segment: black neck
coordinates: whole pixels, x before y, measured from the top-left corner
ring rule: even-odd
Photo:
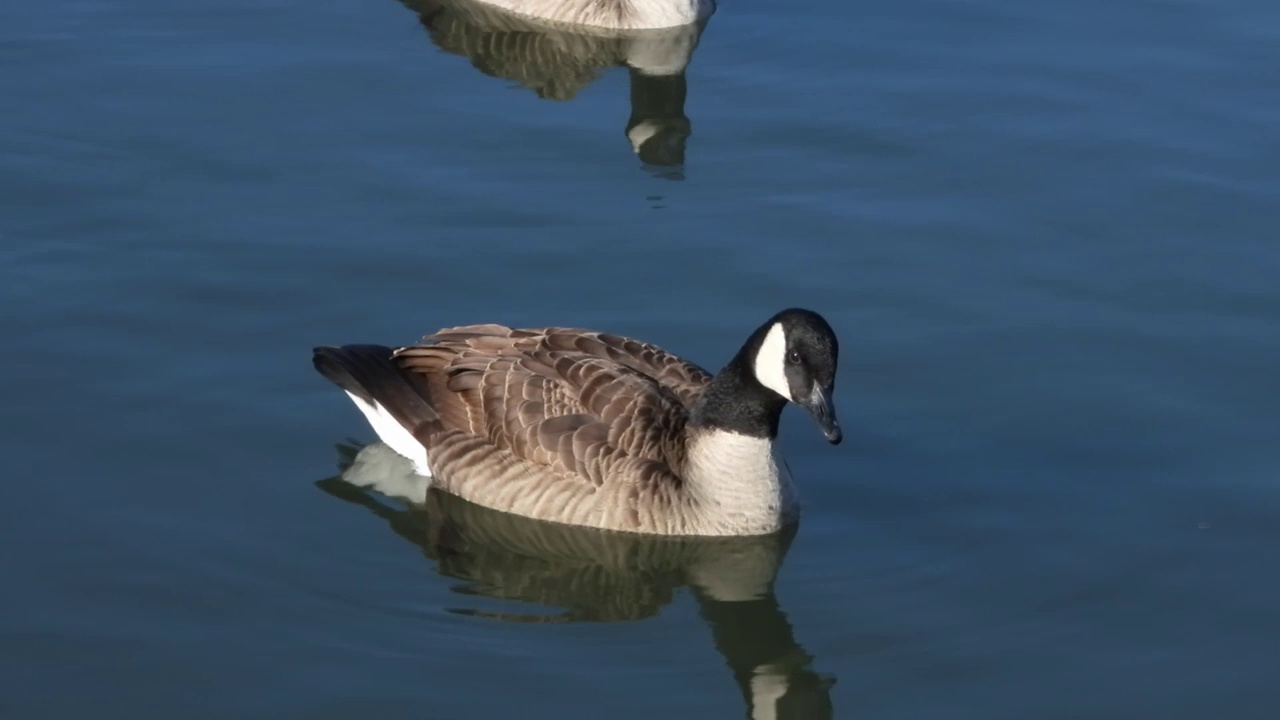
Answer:
[[[693,412],[691,420],[694,427],[720,429],[754,437],[773,439],[777,436],[780,415],[787,401],[759,383],[747,358],[753,354],[744,350],[713,378]]]

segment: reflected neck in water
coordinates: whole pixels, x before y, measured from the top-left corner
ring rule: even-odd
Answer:
[[[751,717],[781,720],[820,720],[831,716],[830,683],[810,669],[810,656],[798,643],[773,591],[777,574],[796,531],[794,526],[770,536],[715,538],[677,538],[620,533],[542,522],[491,510],[427,487],[428,480],[414,473],[411,464],[380,443],[363,448],[339,444],[341,475],[316,483],[325,492],[370,511],[433,562],[438,573],[464,582],[454,589],[462,597],[562,609],[559,614],[484,609],[474,604],[452,612],[500,621],[549,623],[633,621],[656,616],[676,599],[680,588],[689,586],[716,647],[733,674]]]

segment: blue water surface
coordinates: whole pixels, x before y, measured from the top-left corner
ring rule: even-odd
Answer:
[[[1280,6],[1259,0],[777,2],[726,0],[701,31],[632,44],[515,25],[488,26],[430,0],[224,1],[84,0],[0,7],[0,328],[8,363],[0,377],[8,483],[0,514],[0,707],[5,717],[378,718],[1274,718],[1280,711],[1280,586],[1273,554],[1280,545],[1280,141]],[[789,547],[753,542],[715,546],[587,540],[449,504],[419,507],[333,479],[373,434],[345,397],[310,368],[313,345],[354,342],[404,343],[439,327],[474,322],[592,326],[654,341],[714,370],[774,311],[794,304],[822,311],[841,335],[838,401],[847,441],[831,448],[800,411],[787,410],[780,438],[803,495],[804,519]]]

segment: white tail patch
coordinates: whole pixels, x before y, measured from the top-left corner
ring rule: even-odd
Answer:
[[[431,476],[426,449],[409,431],[377,402],[370,403],[348,391],[344,391],[363,414],[381,441],[397,453],[413,462],[415,471],[424,476]]]
[[[785,370],[785,357],[787,352],[785,331],[781,323],[773,323],[756,354],[753,367],[754,374],[759,382],[785,399],[794,401],[790,389]]]

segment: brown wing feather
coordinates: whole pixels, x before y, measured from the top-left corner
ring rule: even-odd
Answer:
[[[608,360],[648,376],[675,394],[686,407],[692,407],[711,379],[711,374],[704,369],[655,345],[628,337],[581,328],[549,327],[517,329],[495,324],[474,325],[444,328],[419,340],[423,344],[443,343],[448,344],[463,342],[477,349],[491,349],[496,352],[530,353],[536,348],[567,351]]]
[[[475,325],[444,329],[423,339],[421,344],[398,349],[395,358],[401,367],[427,376],[433,390],[431,400],[442,418],[436,432],[465,434],[485,440],[515,460],[537,466],[564,479],[601,487],[609,476],[625,477],[638,484],[634,492],[644,495],[663,495],[680,484],[670,467],[678,464],[680,431],[688,417],[687,403],[695,400],[709,376],[699,368],[653,346],[617,336],[565,328],[513,329],[497,325]],[[648,510],[656,510],[659,504],[650,499]]]

